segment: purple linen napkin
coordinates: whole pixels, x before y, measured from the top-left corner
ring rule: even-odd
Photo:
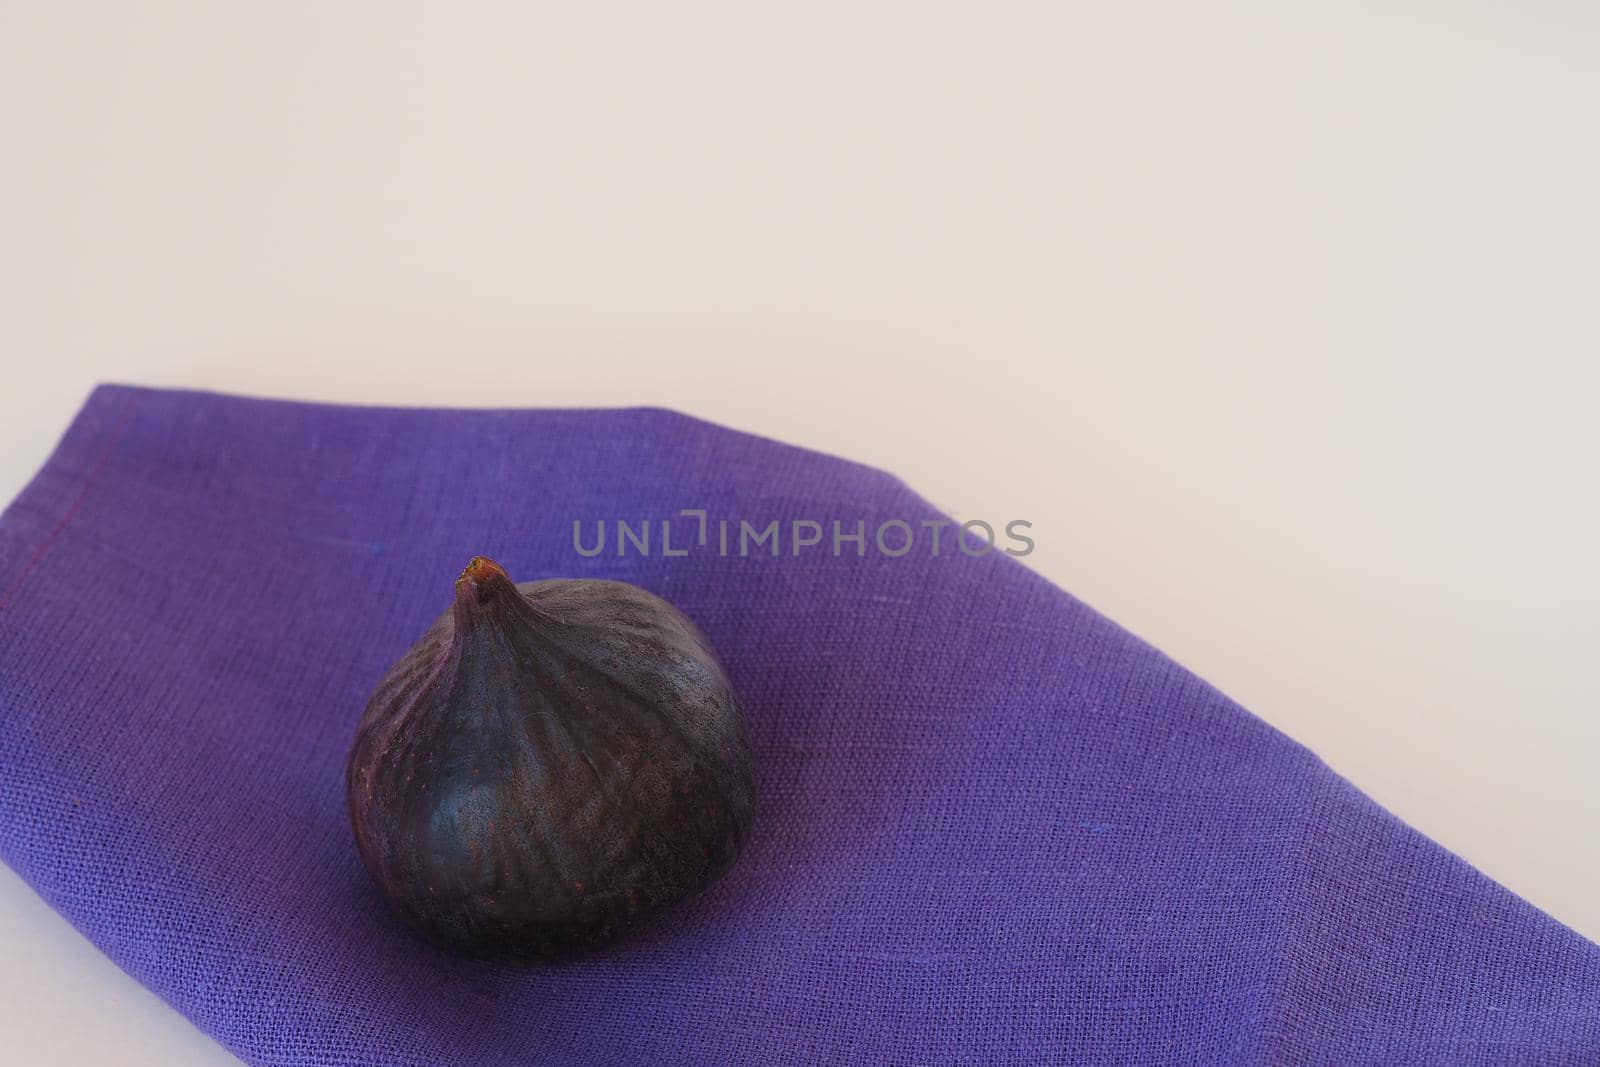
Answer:
[[[938,515],[891,475],[659,410],[412,411],[334,407],[105,386],[95,392],[44,469],[0,519],[0,856],[109,956],[245,1060],[260,1064],[1600,1064],[1600,950],[1382,811],[1309,752],[1002,552],[969,558],[950,540],[891,558],[870,542],[880,523]],[[635,582],[679,604],[714,641],[745,704],[764,791],[754,844],[730,875],[636,941],[567,967],[496,967],[448,959],[413,939],[387,914],[352,848],[341,765],[368,691],[449,600],[452,580],[472,553],[493,555],[520,580],[590,574]],[[703,546],[693,517],[673,521],[673,552],[579,554],[571,524],[659,521],[702,508],[711,524]],[[782,555],[718,553],[717,519],[783,523]],[[831,521],[868,530],[866,555],[831,548]],[[824,542],[792,556],[788,523],[819,522]]]

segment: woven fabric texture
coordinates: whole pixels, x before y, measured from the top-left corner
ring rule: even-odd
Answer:
[[[336,407],[104,386],[93,394],[47,465],[0,519],[0,857],[118,964],[249,1063],[426,1065],[785,1064],[1600,1064],[1600,950],[1384,812],[1309,752],[1001,551],[971,558],[950,539],[892,558],[871,542],[879,523],[939,518],[934,509],[885,473],[659,410],[411,411]],[[761,775],[761,810],[752,847],[729,875],[636,940],[570,966],[493,966],[453,960],[424,946],[392,921],[357,859],[347,822],[342,765],[369,690],[449,601],[453,577],[475,552],[495,557],[518,579],[596,575],[638,583],[681,606],[713,640],[744,702]],[[673,552],[579,554],[571,525],[666,519],[703,508],[711,535],[699,546],[694,518],[675,520]],[[823,544],[800,552],[718,552],[718,519],[821,523]],[[868,530],[866,552],[830,546],[832,521]]]

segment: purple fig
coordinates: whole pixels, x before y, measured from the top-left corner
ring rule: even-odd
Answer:
[[[577,578],[514,584],[498,564],[478,556],[457,579],[454,604],[382,680],[363,714],[347,766],[348,803],[358,852],[384,898],[405,923],[442,948],[478,957],[559,958],[598,948],[715,880],[734,863],[751,834],[756,794],[753,762],[740,709],[709,643],[683,614],[662,599],[628,583]]]

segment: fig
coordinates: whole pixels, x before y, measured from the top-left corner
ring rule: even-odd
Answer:
[[[423,938],[444,949],[479,958],[560,959],[600,948],[714,881],[735,862],[752,833],[756,794],[753,760],[739,706],[711,646],[687,617],[663,599],[626,582],[592,579],[557,579],[517,584],[492,560],[475,556],[456,581],[454,603],[382,679],[361,717],[345,773],[349,811],[359,856],[391,909]]]

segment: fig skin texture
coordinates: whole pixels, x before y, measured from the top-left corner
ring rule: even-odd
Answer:
[[[624,582],[572,578],[515,584],[497,564],[477,556],[456,581],[454,604],[384,677],[362,716],[346,769],[351,825],[361,858],[394,913],[440,948],[478,958],[560,959],[597,949],[710,883],[733,865],[752,832],[756,791],[753,761],[742,716],[725,675],[707,641],[681,612],[651,593]]]

